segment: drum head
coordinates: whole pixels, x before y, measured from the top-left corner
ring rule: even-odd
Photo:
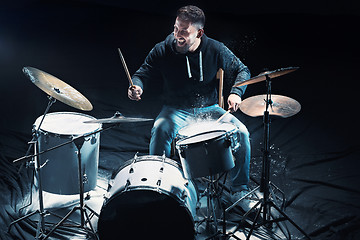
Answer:
[[[101,128],[101,124],[95,123],[88,124],[83,122],[85,121],[97,119],[91,116],[79,113],[69,112],[53,112],[55,113],[50,113],[46,115],[40,127],[40,129],[46,132],[63,135],[81,135],[93,132]],[[36,129],[37,129],[43,116],[39,116],[36,121],[34,125]]]
[[[195,233],[192,219],[187,209],[176,200],[174,198],[156,191],[137,190],[119,193],[110,198],[108,202],[104,205],[99,218],[98,227],[99,235],[100,239],[114,239],[115,235],[117,239],[177,239],[181,240],[190,239],[194,239]]]
[[[178,141],[177,145],[187,145],[201,142],[205,142],[209,140],[215,139],[225,134],[227,132],[223,131],[213,131],[211,132],[201,133],[193,136],[187,137],[179,141]]]
[[[193,136],[198,134],[207,132],[212,131],[221,131],[219,130],[226,131],[230,131],[236,128],[236,126],[230,123],[224,123],[220,122],[218,123],[215,121],[200,121],[202,122],[197,122],[189,125],[179,130],[178,134],[184,137]]]

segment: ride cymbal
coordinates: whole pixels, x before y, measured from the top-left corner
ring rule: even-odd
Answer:
[[[85,111],[92,111],[93,107],[89,100],[85,97],[82,94],[72,87],[59,79],[45,72],[35,68],[31,67],[24,67],[23,71],[27,77],[28,76],[33,83],[43,91],[50,96],[72,107]]]
[[[267,76],[272,79],[292,72],[300,68],[298,67],[289,67],[287,68],[281,68],[276,70],[270,71],[266,71],[254,77],[240,83],[234,85],[234,87],[242,86],[252,84],[266,80],[266,76]]]
[[[268,109],[270,115],[279,116],[285,118],[290,117],[296,114],[301,110],[301,106],[299,102],[291,98],[285,96],[279,95],[271,95],[271,103]],[[262,94],[264,95],[259,95],[247,98],[241,102],[240,106],[240,110],[247,115],[252,117],[263,116],[266,109],[266,94]]]

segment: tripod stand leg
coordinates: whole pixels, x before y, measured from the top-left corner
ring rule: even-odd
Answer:
[[[251,235],[255,228],[255,226],[260,215],[262,209],[264,209],[264,204],[265,203],[261,202],[261,205],[259,201],[257,204],[258,205],[259,203],[260,205],[260,206],[257,212],[253,223],[248,235],[247,234],[247,238],[245,239],[249,240]]]
[[[310,239],[310,236],[299,226],[286,214],[277,206],[272,202],[271,203],[272,207],[273,207],[288,221],[308,239]]]
[[[93,233],[96,239],[98,240],[98,237],[92,225],[91,220],[89,217],[88,212],[87,214],[85,207],[83,210],[89,225],[92,233]]]
[[[92,216],[95,216],[99,218],[101,216],[99,214],[89,207],[90,206],[85,205],[85,208],[91,212]],[[90,218],[92,218],[91,216]]]
[[[65,222],[70,216],[71,215],[78,209],[80,208],[78,207],[73,208],[63,219],[61,219],[50,231],[43,239],[44,240],[48,238],[49,238],[49,237],[59,226],[63,224],[63,222]]]
[[[12,226],[17,223],[22,221],[23,220],[32,216],[38,213],[40,213],[39,209],[38,211],[37,209],[36,211],[26,215],[10,223],[8,227],[8,233],[9,233]]]

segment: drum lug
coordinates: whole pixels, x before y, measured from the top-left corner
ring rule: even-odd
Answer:
[[[162,185],[161,184],[161,179],[159,179],[156,184],[158,186]]]
[[[44,140],[45,144],[48,144],[49,142],[49,136],[47,132],[44,132]]]
[[[182,193],[181,198],[184,202],[187,197],[188,196],[186,191],[185,189]]]
[[[137,153],[139,152],[135,153],[132,163],[131,162],[129,173],[133,173],[134,171],[133,166],[136,162],[138,158],[139,158],[137,154],[139,154]]]
[[[97,143],[97,139],[95,135],[92,135],[90,142],[92,145]]]
[[[89,182],[88,179],[87,174],[84,173],[83,176],[83,184],[87,184]]]
[[[209,145],[206,141],[204,144],[205,155],[207,156],[208,154],[208,145]]]
[[[131,184],[130,180],[128,179],[124,188],[124,191],[127,191],[128,188]]]
[[[233,150],[234,146],[234,140],[232,136],[231,134],[230,136],[227,132],[225,139],[228,146],[226,147],[231,147]]]
[[[138,157],[138,152],[136,152],[133,158],[134,159],[133,163],[135,163],[137,161]]]
[[[115,180],[116,179],[111,179],[110,181],[109,179],[108,188],[109,190],[112,186],[113,187]]]
[[[156,187],[157,185],[156,190],[158,193],[161,193],[160,184],[161,186],[161,179],[159,179],[156,183]]]
[[[105,201],[109,199],[111,194],[109,193],[111,192],[105,192],[107,193],[103,194],[103,199],[104,197]]]
[[[181,158],[186,159],[185,152],[184,150],[183,152],[183,149],[178,148],[179,151],[178,151]]]

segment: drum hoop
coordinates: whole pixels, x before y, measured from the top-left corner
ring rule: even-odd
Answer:
[[[70,134],[58,133],[42,129],[40,126],[40,129],[37,131],[44,134],[43,135],[49,134],[56,137],[73,138],[71,137],[81,136],[85,134],[89,134],[89,136],[93,134],[91,133],[99,134],[94,132],[96,132],[101,129],[102,125],[102,124],[99,123],[99,127],[96,129],[92,131],[81,134]],[[48,113],[47,116],[50,115],[58,115],[62,114],[71,115],[78,115],[90,118],[91,119],[96,120],[96,118],[92,116],[86,114],[74,112],[51,112],[53,113]],[[42,115],[36,119],[34,124],[33,125],[34,129],[35,127],[35,131],[38,128],[36,124],[37,120],[44,116]]]
[[[125,168],[133,163],[140,162],[148,160],[154,160],[160,162],[162,162],[164,158],[162,156],[156,155],[143,155],[145,156],[134,157],[128,160],[123,164],[115,171],[113,173],[111,177],[111,179],[115,179],[115,178],[118,174],[121,171]],[[181,172],[183,176],[183,170],[181,165],[177,162],[176,161],[169,158],[165,158],[164,162],[169,164],[175,167],[181,171]],[[154,158],[149,158],[149,156],[153,157]]]
[[[212,131],[204,132],[200,133],[190,136],[184,138],[179,140],[176,144],[176,146],[181,148],[181,146],[188,145],[193,145],[202,144],[207,141],[211,140],[215,140],[223,138],[227,135],[225,134],[229,131],[221,130],[214,130]],[[188,144],[183,144],[180,142],[182,142],[188,139],[199,136],[204,134],[213,133],[215,132],[223,132],[224,134],[217,136],[204,140],[201,141]]]

